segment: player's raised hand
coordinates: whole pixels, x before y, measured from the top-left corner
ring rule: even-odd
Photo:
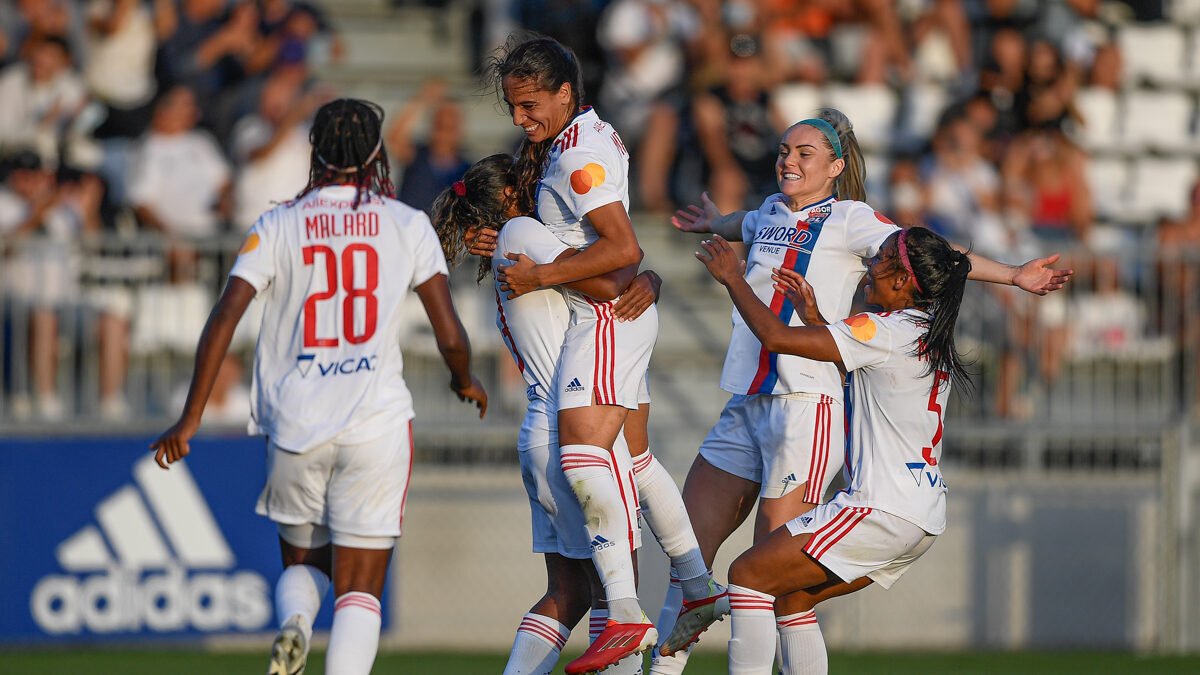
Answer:
[[[661,277],[652,270],[645,270],[633,279],[628,287],[613,306],[613,315],[619,321],[631,321],[639,317],[658,300],[662,282]]]
[[[470,229],[463,233],[463,238],[464,242],[470,254],[489,258],[493,257],[497,243],[498,231],[490,228],[479,228],[477,229]]]
[[[479,418],[483,418],[486,413],[488,398],[486,393],[480,381],[472,375],[470,381],[465,386],[455,382],[452,378],[450,386],[452,390],[456,393],[460,401],[472,401],[480,411]]]
[[[515,262],[497,268],[496,277],[500,284],[500,290],[509,292],[507,298],[511,299],[538,289],[542,286],[537,275],[537,264],[530,258],[523,254],[515,254],[510,252],[505,254],[506,258]]]
[[[725,239],[718,235],[714,235],[712,239],[699,242],[705,252],[695,252],[696,256],[706,267],[712,276],[723,285],[727,285],[736,278],[741,278],[744,273],[744,262],[739,258],[731,245]]]
[[[827,325],[828,323],[820,313],[818,309],[813,289],[800,273],[786,268],[774,268],[772,278],[775,282],[774,288],[785,295],[806,325]]]
[[[1062,288],[1064,284],[1068,282],[1073,273],[1072,269],[1055,269],[1050,267],[1060,259],[1058,253],[1050,256],[1029,261],[1017,269],[1012,279],[1013,284],[1029,292],[1039,295],[1045,295],[1051,292]]]
[[[181,460],[190,453],[189,439],[194,436],[198,423],[185,419],[181,419],[150,444],[150,449],[155,450],[155,460],[164,470],[169,470],[168,464]]]
[[[702,192],[701,197],[701,206],[689,205],[684,209],[679,209],[671,219],[671,223],[678,229],[685,232],[703,233],[710,232],[713,223],[724,215],[709,198],[707,192]]]

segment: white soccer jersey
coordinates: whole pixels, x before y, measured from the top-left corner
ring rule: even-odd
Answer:
[[[742,225],[743,240],[749,248],[745,278],[761,301],[786,323],[795,326],[804,325],[790,301],[775,289],[771,277],[773,268],[787,268],[800,272],[813,287],[818,307],[829,321],[839,321],[848,315],[855,290],[866,270],[865,260],[873,256],[887,236],[899,228],[864,202],[835,200],[833,196],[794,212],[789,209],[785,195],[777,194],[768,198],[758,210],[747,214]],[[806,392],[841,398],[841,378],[835,366],[794,356],[771,353],[764,349],[735,308],[733,312],[733,330],[721,377],[721,388],[735,394],[782,394]]]
[[[929,364],[914,355],[918,340],[925,332],[929,315],[913,308],[897,312],[861,314],[828,326],[851,378],[851,399],[846,404],[851,418],[849,456],[846,466],[849,482],[846,504],[877,509],[902,518],[935,535],[944,532],[946,521],[946,484],[942,476],[940,462],[944,412],[950,389],[949,376],[945,371],[927,372]]]
[[[256,350],[250,433],[269,435],[274,443],[292,452],[303,452],[332,440],[347,444],[366,442],[389,431],[413,416],[411,397],[403,379],[400,347],[401,309],[409,290],[448,270],[436,235],[425,213],[392,199],[372,197],[352,210],[355,187],[331,185],[264,213],[251,229],[230,274],[249,282],[266,301]]]
[[[526,384],[530,410],[544,414],[526,416],[527,424],[537,419],[536,428],[527,429],[531,447],[550,444],[550,436],[557,410],[553,402],[552,385],[565,333],[570,322],[570,314],[562,293],[558,288],[543,288],[509,300],[496,282],[497,311],[496,324]],[[537,220],[522,216],[511,219],[501,228],[497,243],[498,252],[523,253],[539,264],[552,262],[568,248]],[[510,262],[502,255],[495,255],[493,259],[493,271]]]
[[[537,193],[537,218],[566,245],[579,249],[585,248],[599,238],[585,217],[588,212],[619,200],[629,210],[628,154],[617,133],[611,125],[599,119],[594,110],[588,107],[578,114],[554,140],[544,165]]]

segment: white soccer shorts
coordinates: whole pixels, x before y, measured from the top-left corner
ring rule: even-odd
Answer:
[[[848,504],[845,493],[838,493],[833,499],[788,522],[786,526],[793,536],[812,534],[804,549],[807,554],[847,583],[866,576],[888,590],[907,570],[911,564],[931,547],[936,537],[909,521],[874,508],[858,507]]]
[[[708,463],[728,473],[760,484],[760,498],[780,498],[805,484],[805,502],[819,505],[827,488],[845,464],[845,428],[844,409],[841,401],[823,394],[795,394],[776,396],[764,395],[734,395],[726,404],[717,423],[702,442],[699,452]]]
[[[571,559],[587,559],[591,557],[590,541],[585,528],[585,519],[577,499],[560,466],[560,456],[556,434],[551,434],[552,444],[527,446],[522,441],[528,437],[523,432],[518,445],[522,477],[530,504],[532,527],[533,553],[557,553]],[[626,496],[625,505],[628,517],[633,525],[633,549],[641,547],[640,511],[631,460],[623,437],[619,435],[612,455],[615,459],[620,490]],[[527,427],[537,428],[540,424],[530,420],[530,416],[546,414],[540,410],[531,409],[527,413],[523,431]]]
[[[396,426],[395,431],[365,443],[346,445],[330,442],[302,454],[292,453],[269,442],[267,462],[267,480],[256,507],[256,512],[284,525],[314,524],[327,526],[331,530],[334,545],[343,545],[344,535],[363,537],[399,537],[412,465],[411,421]]]
[[[596,308],[597,319],[574,323],[567,329],[555,378],[554,389],[558,410],[591,406],[593,399],[599,405],[617,405],[633,410],[638,408],[639,396],[657,337],[658,329],[657,309],[652,306],[634,321],[621,322],[614,319],[606,302]]]

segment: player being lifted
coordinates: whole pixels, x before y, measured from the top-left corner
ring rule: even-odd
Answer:
[[[312,146],[310,181],[298,197],[263,214],[250,231],[200,339],[188,397],[179,420],[151,445],[162,468],[186,456],[233,332],[251,299],[260,294],[264,301],[264,314],[255,354],[250,431],[268,438],[267,479],[256,510],[277,523],[284,570],[276,586],[276,614],[282,625],[273,647],[268,673],[293,675],[304,671],[313,620],[332,579],[336,600],[326,664],[328,673],[368,674],[376,657],[381,623],[381,596],[393,548],[400,533],[412,461],[412,400],[403,378],[400,345],[403,305],[411,288],[419,296],[433,327],[439,350],[451,373],[450,387],[461,399],[476,403],[483,417],[488,397],[470,370],[470,345],[452,304],[441,247],[426,215],[392,198],[387,156],[381,145],[382,109],[364,100],[338,99],[318,109],[310,135]]]

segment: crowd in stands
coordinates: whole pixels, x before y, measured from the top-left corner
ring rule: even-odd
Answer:
[[[551,35],[575,49],[585,69],[587,97],[619,129],[632,154],[633,208],[661,214],[695,201],[705,188],[723,211],[754,207],[775,190],[774,155],[781,130],[822,104],[845,110],[867,152],[870,202],[901,224],[923,224],[1001,260],[1024,260],[1037,251],[1112,253],[1131,239],[1156,234],[1176,249],[1200,244],[1200,208],[1187,196],[1196,177],[1194,155],[1183,157],[1183,176],[1145,171],[1148,192],[1165,208],[1136,209],[1138,197],[1117,197],[1114,186],[1134,185],[1133,156],[1147,147],[1181,166],[1176,148],[1124,145],[1125,124],[1156,127],[1154,119],[1127,120],[1111,110],[1133,109],[1122,27],[1170,18],[1162,0],[458,0],[475,10],[482,56],[512,29],[527,28]],[[312,64],[337,62],[345,50],[337,31],[337,4],[293,0],[13,0],[0,5],[0,255],[3,255],[3,417],[55,419],[81,412],[120,419],[132,414],[125,395],[129,353],[166,346],[187,352],[205,319],[199,317],[158,324],[136,321],[159,306],[207,307],[224,270],[207,266],[215,236],[244,232],[264,209],[295,196],[308,177],[308,117],[323,102],[337,95],[332,83],[317,82]],[[390,112],[387,148],[396,167],[398,196],[421,209],[468,166],[463,114],[444,83],[433,79],[402,107]],[[162,238],[161,256],[145,275],[157,284],[155,292],[132,294],[118,280],[142,269],[127,257],[83,265],[79,247],[95,235]],[[89,335],[66,336],[92,345],[98,362],[92,393],[60,398],[56,366],[61,339],[74,325],[88,325]],[[1117,286],[1133,283],[1135,265],[1118,266]],[[1030,320],[1012,332],[1026,336],[1041,329]],[[430,0],[396,0],[396,4],[444,5]],[[1133,229],[1129,217],[1161,226]],[[1028,308],[1010,307],[1015,316],[1034,315]]]

